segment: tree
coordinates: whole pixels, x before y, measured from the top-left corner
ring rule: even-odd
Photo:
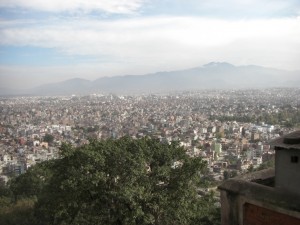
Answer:
[[[183,148],[177,143],[163,144],[158,141],[147,138],[136,140],[127,137],[118,140],[92,141],[87,145],[77,148],[64,144],[61,149],[61,159],[56,160],[51,166],[52,175],[39,196],[35,213],[39,224],[142,224],[191,224],[203,220],[203,224],[210,224],[210,213],[214,208],[214,201],[212,196],[198,197],[197,190],[200,180],[200,174],[207,165],[199,158],[192,158],[187,156]]]
[[[32,225],[36,224],[35,219],[33,214],[34,210],[33,209],[35,201],[35,199],[33,198],[23,198],[19,200],[15,201],[11,201],[15,198],[12,198],[12,194],[13,194],[9,187],[5,185],[6,186],[0,186],[0,225],[14,225],[18,224],[27,225]]]
[[[224,180],[228,180],[230,178],[230,174],[226,169],[223,173]]]
[[[12,193],[14,202],[17,202],[17,200],[24,198],[38,197],[40,193],[41,193],[49,180],[50,180],[51,176],[51,166],[54,162],[54,160],[52,161],[46,161],[29,168],[26,173],[25,173],[13,178],[10,182],[9,187],[9,189]]]
[[[45,142],[52,143],[54,139],[54,137],[50,134],[46,134],[43,139]]]
[[[228,180],[230,178],[236,177],[237,175],[237,171],[235,170],[227,171],[226,169],[223,173],[224,180]]]
[[[215,135],[216,138],[219,139],[224,138],[224,132],[217,132]]]
[[[33,214],[34,213],[33,209],[35,201],[34,199],[24,199],[20,200],[15,203],[8,203],[6,207],[4,207],[0,205],[0,224],[3,225],[15,225],[19,224],[24,225],[38,225],[35,220],[35,218]]]

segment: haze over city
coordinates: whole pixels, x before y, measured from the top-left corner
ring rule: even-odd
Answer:
[[[300,0],[294,0],[0,0],[0,224],[21,225],[94,225],[98,224],[115,225],[208,225],[269,224],[300,225],[300,43]]]
[[[292,71],[300,70],[299,60],[300,56],[300,16],[300,2],[291,0],[262,0],[242,1],[230,0],[225,2],[220,0],[200,1],[193,0],[189,1],[172,0],[156,1],[143,0],[75,1],[53,1],[1,0],[0,7],[0,88],[31,88],[45,83],[61,81],[76,77],[91,80],[107,76],[147,74],[162,71],[172,71],[198,67],[213,61],[220,62],[227,62],[237,66],[248,65],[256,65]]]

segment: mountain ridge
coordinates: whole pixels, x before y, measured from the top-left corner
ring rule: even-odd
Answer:
[[[75,94],[84,95],[94,93],[114,93],[118,94],[135,93],[148,93],[189,90],[212,89],[252,88],[288,87],[300,87],[300,71],[288,71],[254,65],[235,66],[226,62],[211,62],[202,66],[187,69],[170,71],[165,71],[140,75],[126,75],[110,77],[102,77],[91,81],[83,78],[73,78],[61,82],[45,84],[39,86],[28,90],[23,90],[23,94],[36,95],[68,95]],[[3,94],[0,90],[0,95]]]

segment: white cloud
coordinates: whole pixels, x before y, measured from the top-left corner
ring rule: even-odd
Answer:
[[[296,69],[300,70],[299,60],[300,56],[300,17],[293,17],[300,12],[300,3],[296,0],[192,0],[185,1],[181,0],[58,0],[0,0],[0,9],[13,8],[13,17],[23,19],[13,20],[6,20],[7,16],[2,15],[0,19],[0,46],[29,47],[37,47],[54,50],[58,57],[62,59],[59,66],[40,66],[38,62],[33,66],[15,66],[1,65],[0,72],[0,86],[6,82],[4,75],[17,78],[10,80],[12,84],[17,80],[22,80],[21,84],[44,82],[46,77],[50,80],[59,80],[74,76],[94,79],[98,77],[127,74],[141,74],[165,70],[183,69],[200,65],[213,61],[226,61],[237,65],[252,64],[292,70]],[[77,55],[81,57],[76,66],[62,65],[71,57],[76,59]],[[94,12],[102,12],[107,16],[105,20],[90,19]],[[110,18],[111,14],[126,14],[125,19],[115,19]],[[44,19],[38,21],[33,18],[41,12],[46,12]],[[0,57],[6,58],[7,48]],[[143,11],[152,16],[143,17]],[[166,16],[168,15],[188,15],[198,16]],[[134,14],[129,20],[127,14]],[[153,16],[161,13],[165,16]],[[228,18],[224,20],[211,18]],[[88,56],[86,60],[81,56]],[[140,16],[135,16],[138,11]]]
[[[213,48],[231,45],[237,41],[242,42],[244,39],[249,44],[256,45],[261,42],[271,51],[275,51],[282,46],[276,46],[276,43],[280,44],[285,43],[283,47],[289,47],[299,43],[298,38],[300,34],[300,18],[288,19],[256,20],[244,21],[230,21],[206,19],[193,17],[157,17],[155,18],[144,18],[102,22],[94,20],[62,21],[58,21],[54,24],[19,27],[6,27],[0,30],[1,39],[0,44],[4,45],[27,46],[31,46],[47,48],[55,48],[65,54],[72,55],[102,55],[111,56],[117,58],[121,57],[148,58],[151,56],[158,59],[160,55],[164,55],[172,57],[172,53],[179,53],[182,51],[200,51],[204,48]]]
[[[141,74],[165,70],[183,69],[201,65],[211,61],[226,61],[237,65],[252,64],[285,69],[299,69],[300,47],[300,18],[257,20],[224,21],[194,17],[152,17],[146,18],[106,21],[101,21],[85,19],[64,21],[52,21],[43,25],[39,23],[33,24],[32,21],[27,25],[6,26],[0,29],[0,45],[17,46],[30,46],[56,49],[60,56],[93,56],[93,61],[86,61],[86,63],[73,66],[47,67],[5,67],[6,74],[43,74],[44,78],[53,74],[62,75],[64,80],[68,76],[83,76],[89,79],[105,76],[128,74]]]
[[[108,13],[127,14],[133,13],[137,10],[142,6],[144,0],[0,0],[0,7],[5,8],[24,8],[33,10],[53,12],[79,12],[88,13],[94,11],[103,11]]]
[[[221,0],[205,0],[200,3],[195,2],[195,6],[201,8],[205,10],[209,10],[222,11],[225,16],[227,14],[228,18],[236,15],[230,15],[230,13],[234,13],[240,15],[244,14],[245,18],[254,16],[275,16],[275,14],[285,16],[295,14],[297,14],[297,11],[300,7],[299,1],[291,0],[225,0],[227,1]],[[217,15],[221,12],[216,12]],[[211,11],[212,15],[215,14]]]

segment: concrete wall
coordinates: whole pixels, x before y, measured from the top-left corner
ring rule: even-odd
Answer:
[[[300,196],[300,150],[295,150],[297,149],[292,150],[291,149],[287,150],[276,150],[275,161],[275,187],[281,189],[281,190],[291,192]],[[291,157],[293,156],[298,156],[298,163],[292,163],[291,161]]]
[[[260,184],[252,181],[262,182],[269,179],[274,176],[274,171],[266,170],[246,175],[246,177],[240,177],[228,180],[222,183],[219,187],[221,194],[221,225],[272,225],[276,224],[285,225],[296,225],[300,224],[300,197],[273,187]],[[274,221],[280,221],[280,223],[274,223]]]

